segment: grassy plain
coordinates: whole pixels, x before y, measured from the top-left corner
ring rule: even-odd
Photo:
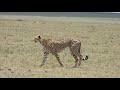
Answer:
[[[116,77],[120,77],[120,19],[102,18],[87,18],[57,17],[45,17],[39,16],[41,17],[29,16],[0,16],[0,77],[3,78],[36,78],[90,78],[101,78]],[[55,39],[69,38],[76,38],[81,40],[82,44],[81,52],[83,56],[88,55],[89,59],[86,61],[82,61],[82,63],[80,67],[76,68],[71,68],[74,64],[74,60],[70,53],[68,48],[67,48],[59,54],[61,60],[65,67],[60,67],[60,66],[55,57],[50,54],[48,57],[47,61],[43,67],[41,68],[38,66],[41,64],[43,56],[42,47],[41,45],[37,44],[36,44],[31,40],[37,35],[42,35],[43,37]]]

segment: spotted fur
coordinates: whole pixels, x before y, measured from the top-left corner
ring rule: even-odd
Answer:
[[[87,56],[83,59],[82,59],[82,55],[80,53],[81,46],[81,42],[79,40],[71,39],[56,41],[54,41],[50,39],[45,39],[40,37],[42,36],[39,35],[33,39],[35,42],[35,43],[38,42],[43,46],[43,50],[44,54],[43,60],[41,66],[43,66],[45,64],[47,57],[49,53],[53,54],[56,58],[61,66],[63,67],[63,64],[62,64],[58,55],[58,53],[59,53],[67,47],[69,47],[71,54],[74,58],[75,59],[75,63],[74,67],[80,66],[81,62],[81,60],[86,60],[88,59],[88,56]]]

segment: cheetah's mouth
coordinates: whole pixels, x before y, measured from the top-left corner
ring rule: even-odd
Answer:
[[[35,43],[37,42],[34,37],[33,40]]]

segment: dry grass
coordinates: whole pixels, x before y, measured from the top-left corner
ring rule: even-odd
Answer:
[[[24,77],[38,77],[43,78],[41,77],[50,78],[56,78],[60,77],[67,78],[95,77],[93,78],[102,77],[106,78],[109,77],[120,77],[120,44],[120,21],[118,20],[106,19],[81,18],[75,19],[77,18],[67,18],[63,17],[57,18],[46,18],[48,17],[35,18],[31,19],[32,15],[31,17],[0,16],[0,70],[0,77],[10,78],[19,77],[19,78]],[[48,38],[59,39],[66,38],[68,37],[80,39],[82,43],[82,52],[83,56],[88,55],[89,57],[88,61],[83,61],[80,67],[76,68],[71,68],[74,64],[74,60],[70,53],[68,48],[67,48],[59,54],[62,62],[63,63],[65,67],[61,67],[54,56],[50,55],[48,57],[46,64],[41,68],[38,66],[41,64],[43,56],[42,48],[39,44],[35,44],[32,40],[32,38],[39,34]]]

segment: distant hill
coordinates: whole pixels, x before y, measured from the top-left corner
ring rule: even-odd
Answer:
[[[110,18],[120,18],[120,13],[109,13],[105,12],[107,13],[101,12],[0,12],[0,15],[23,15],[27,16],[25,15],[32,16],[46,16],[55,17],[53,16],[58,17],[56,16],[61,17],[63,16],[64,17],[103,17],[107,18],[105,17]]]

